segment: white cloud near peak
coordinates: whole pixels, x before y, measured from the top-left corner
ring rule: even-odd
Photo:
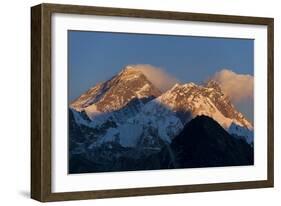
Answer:
[[[253,99],[254,91],[254,78],[252,75],[246,74],[238,74],[232,71],[227,69],[223,69],[215,74],[211,79],[215,80],[216,81],[220,84],[223,91],[226,94],[231,98],[231,100],[237,103],[243,101],[247,100],[251,100]]]
[[[150,82],[151,82],[159,89],[163,92],[167,91],[169,89],[174,85],[179,82],[176,78],[169,74],[161,68],[157,67],[147,64],[138,64],[134,65],[129,65],[131,66],[135,69],[142,71],[142,72],[147,78]]]

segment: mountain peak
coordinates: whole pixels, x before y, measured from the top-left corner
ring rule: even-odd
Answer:
[[[227,129],[233,124],[245,127],[250,130],[253,128],[251,124],[240,112],[236,110],[234,106],[231,102],[227,95],[225,95],[221,89],[219,84],[215,81],[210,81],[204,86],[194,84],[196,83],[181,84],[177,84],[171,89],[156,99],[167,107],[174,111],[180,111],[179,115],[183,113],[188,114],[192,114],[193,118],[199,115],[206,115],[216,120],[220,125],[226,129]]]
[[[127,65],[129,66],[126,66],[115,76],[123,79],[136,78],[137,78],[141,76],[145,77],[145,76],[142,71],[138,70],[140,69],[134,68],[133,66]]]
[[[253,148],[248,144],[244,141],[240,141],[234,138],[221,127],[216,121],[209,117],[204,115],[196,117],[188,123],[185,126],[178,136],[175,137],[170,145],[170,148],[173,152],[173,163],[179,168],[188,168],[224,166],[247,165],[253,165],[254,155]]]
[[[126,71],[130,71],[135,70],[136,72],[137,69],[132,65],[127,65],[123,68],[124,72],[126,69]]]
[[[217,91],[222,92],[221,86],[220,83],[214,80],[211,80],[207,82],[205,86],[208,88],[211,88],[216,90]]]
[[[138,69],[136,68],[132,65],[128,65],[126,66],[122,69],[120,73],[132,73],[134,72],[139,73],[143,73]]]
[[[140,105],[153,98],[160,96],[161,92],[152,84],[140,70],[135,68],[132,66],[125,66],[118,74],[114,76],[109,80],[103,83],[97,85],[84,94],[81,95],[78,99],[71,103],[71,107],[79,111],[85,111],[90,118],[94,118],[97,114],[116,111],[121,109],[131,102],[135,102],[136,104]]]
[[[199,86],[192,82],[184,84],[177,83],[168,91],[171,92],[177,92],[181,91],[188,90],[195,87],[199,87]]]

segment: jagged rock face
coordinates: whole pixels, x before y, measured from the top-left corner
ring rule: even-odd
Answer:
[[[234,106],[231,102],[229,97],[223,93],[219,84],[216,82],[212,80],[207,83],[206,87],[214,90],[210,90],[208,88],[205,92],[205,95],[209,97],[218,109],[225,117],[236,120],[239,124],[240,122],[240,126],[243,126],[249,129],[253,129],[253,127],[251,123],[243,116],[243,114],[237,111]]]
[[[95,114],[106,113],[115,111],[119,110],[123,108],[132,101],[134,101],[139,104],[143,103],[143,104],[152,99],[162,94],[146,77],[142,72],[133,68],[128,66],[124,69],[117,75],[111,79],[92,88],[84,94],[79,97],[78,99],[71,103],[71,107],[79,111],[84,110],[90,118],[94,118]]]
[[[157,101],[164,105],[171,110],[177,113],[179,118],[185,121],[184,124],[190,120],[198,115],[206,115],[211,117],[219,123],[227,130],[233,123],[247,128],[251,130],[252,126],[250,122],[239,112],[235,108],[231,103],[228,97],[222,91],[217,83],[213,82],[209,82],[206,87],[194,84],[195,83],[182,84],[184,85],[177,84],[171,89],[153,101]],[[183,114],[184,118],[180,118]]]

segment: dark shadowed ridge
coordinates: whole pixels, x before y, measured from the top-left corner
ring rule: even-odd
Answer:
[[[121,171],[149,170],[168,169],[189,168],[235,166],[249,165],[253,165],[254,161],[254,157],[253,148],[243,140],[233,138],[215,121],[211,118],[206,116],[198,116],[186,124],[186,125],[180,134],[174,138],[171,144],[165,144],[159,152],[150,154],[148,151],[140,149],[133,149],[120,147],[118,144],[114,143],[100,147],[96,154],[104,154],[109,152],[111,158],[104,161],[103,156],[98,156],[95,158],[88,159],[81,155],[76,155],[72,156],[72,161],[70,161],[70,173],[108,172]],[[107,149],[109,145],[111,149]],[[118,158],[117,156],[113,154],[118,154]]]
[[[207,116],[201,115],[203,116],[198,116],[188,123],[178,136],[174,138],[174,139],[170,146],[173,153],[176,164],[176,167],[182,168],[199,167],[209,167],[228,166],[247,165],[251,165],[254,163],[254,159],[253,148],[243,140],[233,138],[230,134],[229,134],[215,121],[211,118]]]

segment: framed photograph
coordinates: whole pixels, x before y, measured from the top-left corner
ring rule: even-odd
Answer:
[[[49,4],[41,4],[31,8],[31,93],[32,126],[31,144],[31,197],[42,202],[68,200],[196,192],[273,187],[274,178],[273,157],[274,152],[273,133],[273,19],[269,18],[144,10]]]

